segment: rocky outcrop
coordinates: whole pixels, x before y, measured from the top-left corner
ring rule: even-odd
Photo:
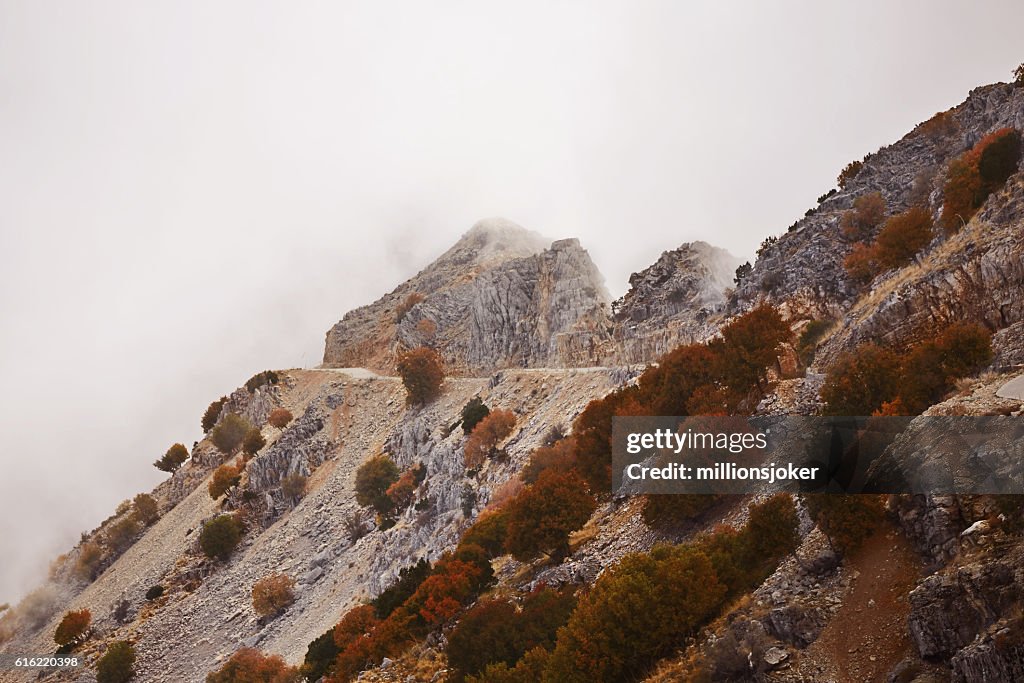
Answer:
[[[1010,616],[1010,611],[1020,604],[1021,595],[1020,582],[1024,577],[1019,548],[1010,553],[997,556],[988,553],[981,559],[927,577],[910,594],[911,612],[909,620],[909,628],[917,650],[922,657],[950,658],[975,641],[977,637],[1001,619]],[[966,679],[971,680],[1017,680],[1016,679]]]
[[[972,683],[976,681],[984,681],[988,683],[1011,683],[1024,680],[1024,644],[1019,642],[1019,636],[1013,636],[1008,628],[1002,628],[993,635],[978,640],[962,650],[951,660],[954,683]]]
[[[685,244],[674,250],[664,252],[654,264],[630,277],[630,290],[612,305],[616,324],[613,356],[618,362],[633,363],[655,359],[679,345],[703,340],[714,334],[726,302],[726,290],[733,285],[733,277],[740,260],[724,250],[699,241]]]
[[[752,271],[738,287],[731,310],[743,310],[764,299],[779,305],[791,315],[842,320],[838,333],[819,351],[818,364],[827,365],[840,353],[869,338],[896,345],[911,342],[917,337],[953,320],[977,320],[994,331],[1020,320],[1024,314],[1020,294],[1024,285],[1024,251],[1021,247],[1024,189],[1019,175],[992,198],[966,229],[949,241],[936,238],[922,262],[876,279],[870,292],[863,297],[847,279],[842,264],[853,244],[841,234],[840,218],[858,196],[875,191],[882,193],[892,214],[924,199],[937,216],[942,204],[941,189],[946,163],[992,130],[1009,125],[1024,130],[1024,90],[1003,83],[973,90],[966,101],[948,112],[946,126],[939,129],[922,125],[899,141],[865,157],[862,170],[843,189],[826,198],[774,242],[765,242]]]
[[[374,304],[349,313],[328,332],[324,360],[325,366],[361,366],[390,372],[397,350],[427,345],[440,351],[451,371],[480,374],[504,367],[555,367],[593,364],[596,346],[609,335],[607,319],[608,296],[600,273],[577,239],[558,240],[545,249],[538,236],[508,222],[494,219],[480,222],[448,252],[409,281]]]

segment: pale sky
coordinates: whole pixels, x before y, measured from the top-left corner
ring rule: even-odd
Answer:
[[[579,236],[619,296],[629,275],[685,241],[703,239],[749,258],[764,235],[780,233],[829,189],[842,165],[897,139],[935,112],[960,103],[974,86],[1005,80],[1023,57],[1024,2],[995,2],[575,2],[185,2],[2,0],[0,4],[0,506],[0,601],[13,600],[43,579],[47,562],[108,515],[119,502],[153,486],[164,476],[150,465],[174,441],[193,443],[205,405],[260,370],[318,364],[325,331],[349,309],[377,298],[440,254],[479,218],[501,215],[552,238]]]

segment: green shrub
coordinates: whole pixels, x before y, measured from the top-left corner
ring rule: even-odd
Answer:
[[[213,429],[210,434],[210,439],[221,452],[228,455],[235,451],[242,443],[253,427],[246,419],[235,413],[229,413]]]
[[[201,421],[201,425],[204,433],[208,433],[216,424],[222,409],[227,400],[227,396],[224,396],[212,402],[205,411]]]
[[[340,648],[334,642],[333,627],[326,632],[312,641],[308,646],[300,672],[307,681],[318,681],[332,669],[334,661],[340,652]]]
[[[389,487],[399,479],[399,470],[392,460],[386,454],[370,458],[357,469],[355,486],[357,502],[363,506],[370,506],[385,516],[391,512],[393,504],[387,493]]]
[[[628,555],[602,575],[589,593],[583,597],[564,628],[560,630],[545,671],[545,680],[555,680],[565,683],[589,683],[593,681],[625,681],[637,677],[659,659],[667,656],[718,612],[726,593],[726,587],[719,582],[711,562],[705,554],[687,546],[672,547],[660,546],[648,553]]]
[[[542,588],[527,595],[522,602],[521,610],[505,600],[483,600],[466,612],[450,634],[446,650],[451,671],[448,679],[456,683],[463,680],[465,676],[480,673],[490,664],[501,663],[512,666],[533,647],[551,648],[554,644],[557,630],[567,622],[577,602],[571,592],[564,593]]]
[[[416,564],[400,569],[398,580],[379,594],[371,603],[378,619],[384,619],[389,616],[414,593],[431,572],[431,564],[425,559],[420,559]]]
[[[133,645],[127,641],[116,641],[108,647],[106,653],[97,661],[97,683],[127,683],[134,675],[134,667],[136,655]]]
[[[478,423],[490,413],[488,406],[484,404],[481,398],[477,396],[472,398],[466,403],[461,412],[461,419],[463,431],[466,435],[470,434]]]
[[[279,381],[279,376],[277,372],[272,370],[266,370],[255,375],[246,382],[245,386],[249,393],[254,393],[256,390],[268,385],[276,385]]]
[[[174,443],[162,457],[153,463],[156,468],[166,472],[175,472],[188,459],[189,455],[187,448],[182,444]]]
[[[502,510],[495,511],[485,511],[463,535],[462,542],[476,545],[484,549],[492,559],[505,553],[505,541],[507,533],[507,514]]]
[[[148,526],[155,522],[159,517],[158,505],[155,499],[149,494],[139,493],[133,500],[133,514],[136,519],[145,526]]]
[[[1008,178],[1016,172],[1021,158],[1021,133],[1014,129],[1005,130],[997,133],[982,150],[978,164],[978,169],[982,183],[982,191],[986,196],[1002,187]]]
[[[805,325],[799,337],[796,350],[801,361],[805,366],[810,364],[813,360],[818,344],[835,321],[828,319],[821,319],[819,320],[811,320]]]
[[[249,455],[254,455],[267,444],[259,428],[253,427],[247,433],[243,441],[243,452]]]
[[[753,268],[749,261],[742,264],[736,268],[733,279],[734,285],[738,286],[753,272]]]
[[[943,229],[949,234],[955,233],[970,220],[992,192],[1000,188],[1009,176],[1016,171],[1021,155],[1021,134],[1013,128],[1003,128],[987,135],[971,149],[950,163],[943,189],[944,202],[940,222]]]
[[[200,547],[207,557],[226,560],[240,543],[244,530],[244,525],[234,514],[222,514],[204,523],[199,539]]]
[[[157,584],[148,589],[145,595],[146,600],[151,601],[157,599],[163,595],[165,591],[164,586]]]

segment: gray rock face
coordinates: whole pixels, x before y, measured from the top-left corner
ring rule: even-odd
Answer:
[[[973,643],[957,654],[951,661],[954,682],[959,683],[971,683],[975,681],[985,681],[991,683],[1012,683],[1024,679],[1024,644],[1003,642],[1009,639],[1008,629],[1004,629],[993,636]]]
[[[681,245],[675,250],[664,252],[654,264],[630,277],[630,291],[612,305],[616,325],[615,336],[617,361],[625,363],[643,362],[657,358],[679,345],[703,340],[712,335],[717,328],[712,319],[724,309],[726,289],[732,286],[734,273],[741,261],[726,251],[700,241]]]
[[[918,550],[936,566],[942,565],[955,556],[959,549],[959,533],[969,525],[964,522],[959,500],[956,496],[917,495],[898,498],[897,513],[900,525],[908,538],[914,542]]]
[[[544,249],[536,235],[505,221],[481,221],[448,252],[411,280],[377,302],[350,313],[328,333],[323,363],[335,366],[363,366],[388,371],[398,349],[429,345],[439,350],[452,371],[485,372],[504,367],[554,367],[589,364],[596,341],[606,336],[608,296],[601,275],[577,239],[559,240]],[[420,300],[407,311],[395,310],[411,295]]]

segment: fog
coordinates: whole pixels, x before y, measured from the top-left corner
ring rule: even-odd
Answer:
[[[580,2],[131,2],[0,1],[0,597],[12,601],[44,578],[47,564],[129,497],[162,480],[151,464],[174,441],[192,444],[205,406],[259,370],[318,364],[325,331],[348,310],[381,295],[439,255],[480,217],[501,215],[552,238],[578,236],[606,275],[613,297],[624,292],[628,275],[683,242],[700,238],[749,258],[764,235],[780,233],[829,189],[842,165],[902,136],[916,123],[961,101],[973,86],[1006,79],[1019,61],[1024,5],[1017,1],[812,3]]]

